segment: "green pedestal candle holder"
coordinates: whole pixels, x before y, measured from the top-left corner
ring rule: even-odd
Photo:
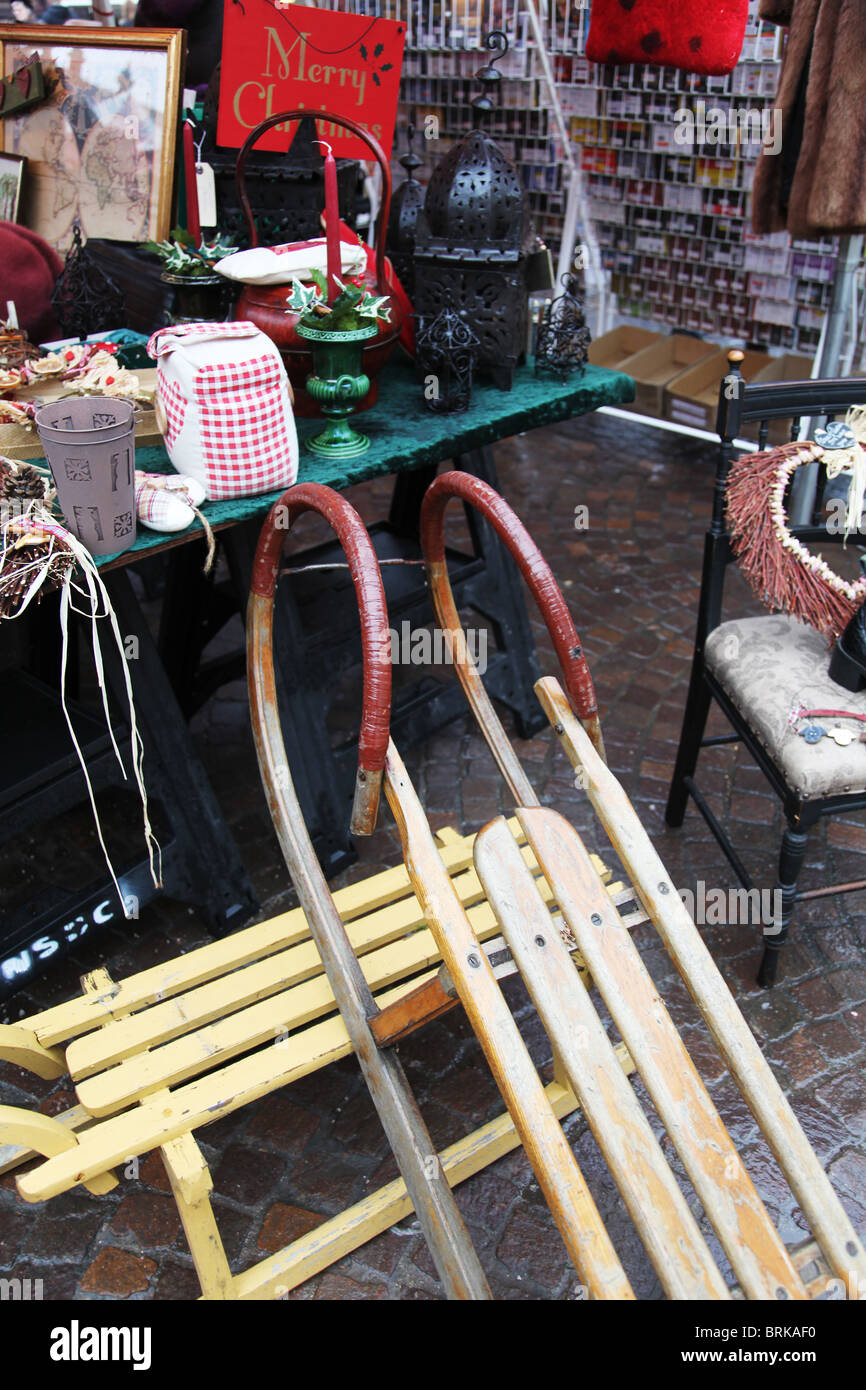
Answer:
[[[330,421],[324,432],[307,441],[307,447],[316,454],[334,459],[347,459],[361,455],[370,448],[370,438],[348,426],[347,419],[370,389],[370,380],[362,370],[362,343],[378,333],[378,325],[374,322],[354,330],[336,331],[309,327],[301,323],[296,324],[297,335],[311,342],[314,371],[306,380],[306,390]]]

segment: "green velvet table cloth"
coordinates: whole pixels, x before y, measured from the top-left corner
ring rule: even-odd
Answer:
[[[306,439],[324,429],[324,420],[297,419],[300,453],[298,481],[316,482],[341,490],[368,479],[441,462],[516,434],[593,411],[602,406],[632,403],[636,391],[631,377],[589,365],[583,375],[572,374],[564,383],[549,375],[536,376],[531,366],[518,367],[510,393],[484,383],[474,385],[469,410],[455,414],[436,414],[425,407],[422,386],[406,358],[389,364],[380,377],[378,405],[351,419],[372,440],[370,450],[355,459],[334,461],[318,457],[304,447]],[[264,515],[280,491],[227,501],[207,502],[202,510],[214,528]],[[194,536],[203,530],[198,520],[184,532],[169,535],[139,526],[135,545],[118,556],[108,556],[96,561],[100,565],[127,563],[158,547]],[[136,468],[166,473],[172,469],[163,447],[137,448]]]

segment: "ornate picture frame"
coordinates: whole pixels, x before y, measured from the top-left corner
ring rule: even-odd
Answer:
[[[0,72],[6,76],[37,52],[41,59],[48,93],[45,101],[21,116],[0,120],[0,153],[26,157],[29,169],[20,206],[20,220],[63,254],[71,243],[73,222],[78,216],[85,236],[134,242],[165,239],[171,226],[176,144],[185,55],[185,33],[181,30],[17,25],[0,27]]]

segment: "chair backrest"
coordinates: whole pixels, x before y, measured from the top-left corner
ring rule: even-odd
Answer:
[[[742,351],[732,350],[728,355],[728,372],[720,383],[717,422],[719,449],[716,470],[711,525],[707,535],[696,641],[696,650],[701,651],[706,637],[720,622],[723,587],[727,567],[734,558],[727,529],[725,491],[728,474],[737,450],[735,441],[752,435],[756,424],[757,450],[766,449],[771,422],[779,420],[791,420],[789,439],[796,440],[802,420],[809,419],[821,425],[842,415],[852,406],[866,403],[866,378],[825,379],[747,384],[741,375]],[[792,533],[804,541],[836,542],[843,539],[819,525],[823,491],[823,468],[822,483],[817,489],[812,511],[812,526],[791,526]]]
[[[742,377],[740,368],[745,354],[738,349],[728,352],[729,370],[720,385],[717,424],[720,443],[713,516],[713,529],[720,535],[724,529],[724,487],[735,450],[735,441],[750,434],[749,427],[757,424],[757,450],[766,449],[771,422],[790,418],[789,440],[796,440],[803,419],[825,423],[843,414],[852,406],[866,403],[866,378],[828,379],[747,384]]]

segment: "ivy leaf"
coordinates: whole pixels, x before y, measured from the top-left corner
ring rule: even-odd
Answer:
[[[303,315],[311,311],[314,307],[319,298],[318,288],[314,285],[307,287],[296,277],[292,277],[292,288],[287,300],[289,311]]]
[[[376,297],[366,294],[357,307],[357,312],[360,317],[372,319],[382,318],[385,322],[390,322],[390,309],[389,296]]]

